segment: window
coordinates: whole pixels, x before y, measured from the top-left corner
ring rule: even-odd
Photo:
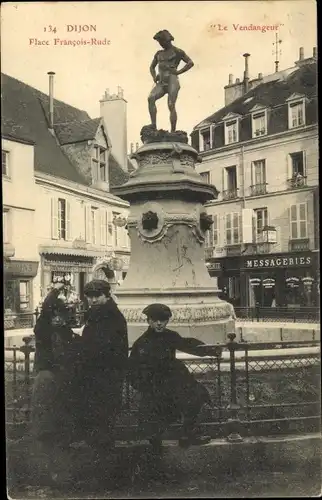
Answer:
[[[227,167],[225,168],[226,172],[227,186],[227,190],[230,191],[236,191],[237,189],[237,179],[236,166],[230,166],[232,167]]]
[[[3,243],[8,243],[10,242],[9,227],[9,212],[8,210],[4,210],[3,213]]]
[[[303,239],[307,238],[307,203],[301,203],[296,205],[292,205],[290,208],[290,233],[291,239]]]
[[[205,248],[210,248],[215,247],[218,245],[219,237],[218,215],[212,215],[211,218],[212,216],[213,223],[210,228],[206,233],[205,242]]]
[[[118,226],[112,223],[112,229],[113,241],[113,245],[114,247],[118,247],[120,242],[119,241],[119,234]],[[113,220],[120,215],[120,213],[114,212],[112,212]]]
[[[239,217],[239,213],[228,213],[230,214],[226,214],[226,243],[227,245],[231,245],[238,244],[240,240],[240,230]]]
[[[259,160],[253,162],[253,174],[254,184],[257,185],[265,184],[266,182],[266,171],[265,160]]]
[[[106,159],[107,153],[106,149],[95,145],[94,150],[94,157],[92,158],[93,172],[93,182],[107,181],[107,176]]]
[[[58,199],[58,238],[61,239],[66,239],[66,200],[64,199]]]
[[[200,131],[200,139],[199,144],[200,142],[200,151],[206,151],[211,149],[212,147],[211,129],[210,127],[206,129]]]
[[[102,209],[101,211],[100,209],[100,244],[105,246],[106,245],[109,243],[107,242],[108,236],[108,214],[107,210]]]
[[[300,100],[302,101],[290,103],[289,106],[289,128],[295,128],[301,126],[305,124],[305,105],[304,100]]]
[[[91,207],[90,214],[90,239],[91,243],[96,244],[97,242],[97,238],[96,234],[97,228],[97,214],[98,212],[96,207]]]
[[[210,184],[210,172],[204,172],[200,173],[201,176],[204,182]]]
[[[225,122],[225,143],[226,145],[238,142],[238,121],[236,120],[232,120],[234,121]]]
[[[292,171],[292,177],[294,177],[298,175],[304,176],[304,156],[303,151],[299,152],[298,152],[290,154],[291,159]]]
[[[267,124],[266,111],[262,111],[264,112],[256,113],[252,114],[252,134],[253,138],[265,135],[267,134]]]
[[[20,281],[19,286],[20,309],[22,311],[30,308],[30,282],[28,281]]]
[[[7,176],[9,176],[9,152],[7,151],[2,151],[2,175]]]
[[[255,214],[256,224],[256,241],[260,241],[262,236],[262,231],[265,226],[268,226],[268,211],[266,207],[265,208],[261,208],[257,209],[254,210]]]
[[[57,239],[70,240],[71,238],[70,208],[70,204],[69,201],[63,198],[59,198],[53,197],[51,201],[52,211],[52,222],[51,226],[52,232],[52,239]]]

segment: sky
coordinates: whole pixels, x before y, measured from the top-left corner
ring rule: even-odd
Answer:
[[[88,112],[92,118],[100,116],[99,100],[107,88],[113,93],[121,85],[127,104],[128,143],[138,142],[142,126],[149,123],[147,99],[153,85],[149,67],[155,53],[160,47],[153,37],[156,32],[162,29],[168,29],[174,37],[174,45],[184,50],[196,64],[190,71],[180,76],[181,87],[177,103],[178,121],[177,129],[191,131],[195,125],[224,105],[224,87],[228,82],[229,73],[242,80],[244,68],[243,54],[247,52],[251,54],[249,61],[250,78],[274,72],[274,51],[275,31],[246,31],[238,28],[244,25],[279,26],[278,35],[281,40],[280,69],[291,67],[298,58],[299,47],[304,47],[305,56],[309,57],[317,43],[316,4],[314,0],[278,0],[216,1],[77,2],[3,2],[1,19],[2,71],[48,94],[48,71],[55,71],[54,94],[56,98]],[[93,38],[109,41],[108,45],[80,45],[76,46],[54,45],[54,39],[65,40],[89,40]],[[170,129],[166,97],[158,101],[158,128]],[[68,32],[67,25],[76,26],[91,25],[96,26],[96,32]]]

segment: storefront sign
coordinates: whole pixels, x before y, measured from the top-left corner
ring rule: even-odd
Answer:
[[[299,287],[299,285],[300,279],[296,277],[291,277],[286,279],[286,285],[291,288],[295,288]]]
[[[35,277],[37,273],[39,263],[37,262],[23,261],[7,261],[9,262],[5,262],[5,271],[6,273],[18,276],[22,276]]]
[[[275,286],[275,279],[271,278],[267,278],[263,280],[262,284],[264,288],[269,289],[274,288]]]
[[[246,268],[248,269],[253,268],[251,269],[258,268],[274,268],[283,267],[302,266],[306,266],[311,264],[311,256],[306,256],[290,257],[273,257],[262,259],[257,259],[259,258],[254,259],[248,258],[246,261]]]
[[[251,286],[260,286],[261,282],[261,279],[259,278],[251,278],[249,281]]]

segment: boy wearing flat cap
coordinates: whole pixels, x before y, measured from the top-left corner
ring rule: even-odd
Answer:
[[[82,348],[79,374],[80,396],[80,427],[85,434],[85,440],[99,453],[106,453],[107,449],[114,446],[115,436],[114,436],[116,417],[121,405],[123,383],[128,356],[128,338],[126,321],[110,294],[110,284],[104,280],[93,280],[85,285],[84,293],[89,305],[85,326],[82,333]]]
[[[199,346],[204,345],[202,341],[192,338],[183,338],[176,332],[166,328],[169,320],[172,315],[170,308],[163,304],[154,303],[145,308],[143,312],[147,317],[149,326],[147,330],[140,338],[135,341],[131,350],[130,361],[131,385],[141,393],[139,432],[148,437],[156,452],[161,453],[162,434],[170,424],[176,421],[183,416],[183,428],[184,436],[179,441],[179,445],[204,444],[210,441],[209,436],[203,436],[196,426],[197,417],[204,403],[211,403],[209,393],[203,385],[198,383],[182,361],[176,359],[176,350],[199,356],[205,355],[200,352]]]

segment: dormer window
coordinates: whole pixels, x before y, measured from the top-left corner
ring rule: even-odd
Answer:
[[[234,113],[230,113],[223,118],[225,131],[225,145],[227,145],[235,143],[239,141],[239,122],[240,116]]]
[[[289,129],[296,128],[305,125],[305,96],[296,94],[294,94],[287,99],[288,103],[288,121]]]
[[[200,152],[207,151],[211,149],[212,149],[213,145],[212,140],[212,126],[208,126],[207,128],[204,128],[199,131],[199,148]]]
[[[238,124],[237,120],[232,120],[234,121],[226,122],[225,125],[225,144],[231,144],[237,142],[238,142]]]
[[[94,155],[92,159],[93,173],[93,183],[100,182],[106,182],[107,180],[107,151],[106,149],[99,146],[95,146],[94,149]]]

